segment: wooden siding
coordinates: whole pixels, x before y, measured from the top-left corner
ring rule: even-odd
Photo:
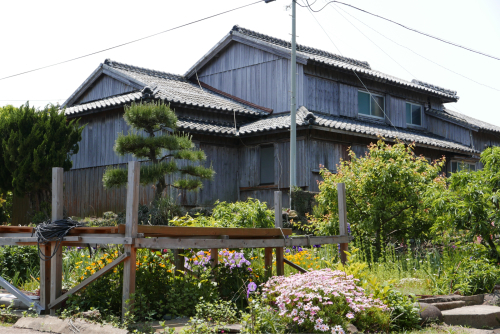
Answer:
[[[338,165],[343,154],[343,145],[339,143],[330,142],[315,140],[311,140],[309,143],[309,149],[308,151],[310,156],[309,163],[310,161],[309,170],[310,180],[308,190],[315,192],[319,191],[317,183],[323,180],[319,173],[320,165],[335,173]]]
[[[343,116],[354,117],[358,116],[358,89],[359,88],[343,84],[339,84],[339,113]]]
[[[290,61],[267,52],[239,43],[234,43],[225,50],[216,58],[203,67],[197,74],[200,81],[234,96],[267,108],[271,108],[277,113],[290,110]],[[297,85],[298,89],[297,100],[297,106],[303,105],[303,68],[302,64],[297,64]]]
[[[472,132],[473,141],[474,147],[477,150],[483,151],[486,147],[493,146],[500,146],[500,134],[493,134],[482,132]]]
[[[111,96],[117,95],[134,91],[135,89],[132,87],[106,75],[102,75],[94,84],[93,86],[87,89],[77,101],[75,104],[78,104],[101,99]]]
[[[397,127],[406,127],[406,101],[398,98],[387,95],[385,105],[386,103],[386,113],[389,119],[388,123],[393,125]]]
[[[333,115],[339,115],[339,84],[337,82],[308,75],[305,75],[305,100],[304,104],[307,109],[327,113]]]
[[[464,145],[469,146],[471,145],[470,130],[466,128],[456,125],[434,117],[427,115],[427,128],[429,132],[436,134],[456,142],[458,142]]]

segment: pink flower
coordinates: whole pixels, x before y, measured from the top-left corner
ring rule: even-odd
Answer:
[[[354,314],[350,312],[346,314],[346,317],[350,319],[353,319],[354,318]]]

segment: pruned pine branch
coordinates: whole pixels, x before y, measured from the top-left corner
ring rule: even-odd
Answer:
[[[115,151],[120,155],[131,153],[138,158],[148,158],[157,157],[161,154],[161,150],[165,149],[170,151],[185,150],[191,149],[193,146],[192,142],[184,136],[170,135],[165,135],[153,137],[144,137],[136,133],[130,133],[127,135],[119,134],[115,144]]]
[[[179,189],[190,190],[194,190],[201,189],[203,186],[202,181],[194,179],[183,179],[175,181],[172,185],[172,186]]]
[[[213,169],[212,168],[208,168],[201,166],[186,166],[178,170],[183,174],[188,175],[208,180],[212,179],[215,173]]]
[[[141,184],[145,185],[157,182],[158,180],[162,178],[166,175],[171,174],[178,171],[177,165],[175,161],[167,162],[161,162],[156,164],[146,165],[141,166],[140,179]]]
[[[129,107],[125,107],[125,111],[124,118],[128,125],[136,129],[144,129],[146,132],[151,133],[163,127],[174,129],[176,128],[177,118],[170,106],[163,103],[164,102],[141,103],[138,104],[134,103]]]
[[[106,189],[109,189],[115,187],[120,187],[127,184],[127,171],[126,169],[116,168],[107,168],[103,176],[103,184]]]
[[[207,158],[206,157],[205,153],[201,150],[179,150],[181,151],[177,151],[174,155],[175,159],[181,159],[193,161],[203,161]]]

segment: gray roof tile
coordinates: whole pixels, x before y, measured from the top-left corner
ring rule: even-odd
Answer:
[[[350,118],[326,115],[318,113],[313,113],[309,111],[304,107],[300,107],[296,114],[297,126],[305,126],[310,124],[356,133],[360,133],[372,136],[380,136],[393,139],[397,138],[406,142],[414,142],[418,144],[428,145],[440,148],[455,150],[470,153],[480,153],[478,151],[466,146],[439,136],[427,133],[423,134],[415,130],[396,128],[383,124],[373,123]],[[290,114],[277,114],[252,122],[240,127],[238,134],[244,135],[269,131],[279,129],[289,129],[290,125]]]

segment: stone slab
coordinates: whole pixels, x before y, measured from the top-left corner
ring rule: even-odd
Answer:
[[[63,320],[56,317],[45,316],[43,317],[34,318],[24,317],[19,319],[13,327],[16,328],[20,328],[36,330],[42,332],[65,334],[74,334],[75,332],[79,334],[92,334],[96,333],[103,334],[128,334],[127,330],[120,329],[107,325],[103,326],[86,322],[80,319],[73,320],[67,319]]]
[[[478,328],[491,327],[495,328],[500,326],[500,307],[487,305],[475,305],[473,306],[468,306],[450,310],[442,311],[444,322],[449,325],[456,325],[469,326],[473,328]]]
[[[430,304],[436,303],[440,303],[458,301],[463,301],[465,302],[467,306],[474,305],[482,305],[484,301],[484,293],[479,295],[468,296],[454,295],[437,296],[426,298],[420,299],[419,302]]]
[[[441,311],[453,309],[462,307],[467,306],[465,301],[453,301],[449,302],[435,303],[430,304],[433,305],[437,307]]]

